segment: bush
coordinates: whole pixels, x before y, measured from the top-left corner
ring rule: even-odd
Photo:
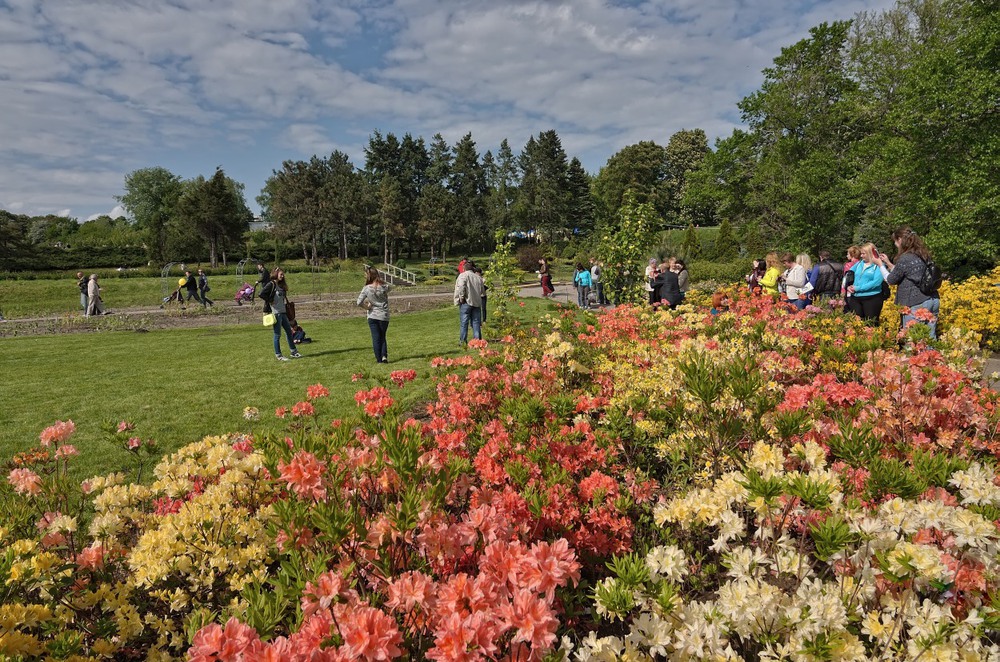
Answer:
[[[939,326],[943,329],[950,327],[957,327],[981,334],[983,345],[995,351],[1000,350],[1000,289],[997,285],[1000,281],[1000,266],[984,276],[975,276],[959,283],[944,281],[940,291],[941,300]]]
[[[724,283],[732,283],[743,282],[743,277],[750,269],[750,263],[745,260],[738,260],[722,262],[716,262],[695,260],[686,264],[688,268],[692,282],[696,282],[704,280],[712,280]]]
[[[546,256],[541,246],[535,244],[521,246],[517,251],[516,258],[519,267],[523,270],[530,272],[534,272],[538,270],[539,266],[539,260]]]

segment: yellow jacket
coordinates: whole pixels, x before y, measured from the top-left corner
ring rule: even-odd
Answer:
[[[758,281],[762,287],[764,292],[773,295],[778,295],[778,289],[777,284],[780,273],[778,269],[774,267],[769,267],[762,278]]]

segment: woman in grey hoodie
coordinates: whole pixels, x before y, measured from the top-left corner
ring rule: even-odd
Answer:
[[[373,267],[366,267],[366,283],[361,291],[357,300],[357,306],[366,308],[368,322],[370,329],[374,354],[378,363],[388,363],[386,334],[389,324],[389,315],[388,294],[393,286],[384,282],[379,271]]]

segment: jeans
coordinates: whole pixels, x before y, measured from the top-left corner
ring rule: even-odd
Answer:
[[[81,292],[80,299],[81,309],[85,311],[87,310],[88,306],[89,299],[88,294]]]
[[[463,344],[467,343],[468,328],[471,321],[472,330],[474,339],[481,339],[481,311],[479,308],[466,303],[462,303],[459,308],[460,316],[460,342]]]
[[[207,295],[205,289],[199,289],[200,294],[203,306],[214,305],[214,301],[210,300]]]
[[[924,323],[929,327],[931,339],[936,339],[936,323],[940,308],[940,298],[931,298],[919,304],[910,307],[911,312],[921,308],[934,314],[934,319],[929,322],[920,322],[913,314],[906,314],[902,316],[901,323],[904,329],[910,321],[916,321],[920,323]]]
[[[809,299],[805,298],[798,298],[792,301],[793,305],[799,310],[804,310],[810,303]]]
[[[578,290],[579,306],[582,308],[589,308],[589,303],[590,287],[581,285]]]
[[[190,301],[193,297],[197,303],[201,303],[201,300],[198,294],[197,290],[193,290],[189,289],[187,292],[187,296],[186,301]]]
[[[594,283],[594,288],[596,293],[597,301],[598,305],[607,305],[608,302],[605,296],[604,290],[604,286],[602,282],[598,281],[599,282]]]
[[[369,318],[368,322],[370,329],[372,340],[373,351],[377,362],[387,362],[387,331],[389,324],[389,320],[381,320]]]
[[[290,323],[286,314],[272,311],[275,316],[275,322],[273,325],[273,339],[274,351],[276,355],[281,355],[280,339],[281,331],[284,328],[289,348],[293,352],[297,351],[294,345]]]

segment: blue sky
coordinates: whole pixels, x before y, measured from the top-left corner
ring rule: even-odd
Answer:
[[[115,210],[126,173],[142,167],[162,166],[183,177],[212,174],[217,166],[245,185],[250,206],[269,175],[286,159],[300,159],[341,149],[363,167],[363,149],[372,130],[430,136],[440,131],[450,143],[471,131],[481,153],[507,138],[516,152],[533,133],[556,128],[568,153],[594,173],[621,147],[644,139],[665,143],[676,130],[701,127],[712,140],[740,125],[736,102],[761,84],[761,72],[779,52],[819,23],[891,7],[890,0],[648,0],[639,2],[519,0],[0,0],[0,207],[16,213],[69,215],[82,220]]]

